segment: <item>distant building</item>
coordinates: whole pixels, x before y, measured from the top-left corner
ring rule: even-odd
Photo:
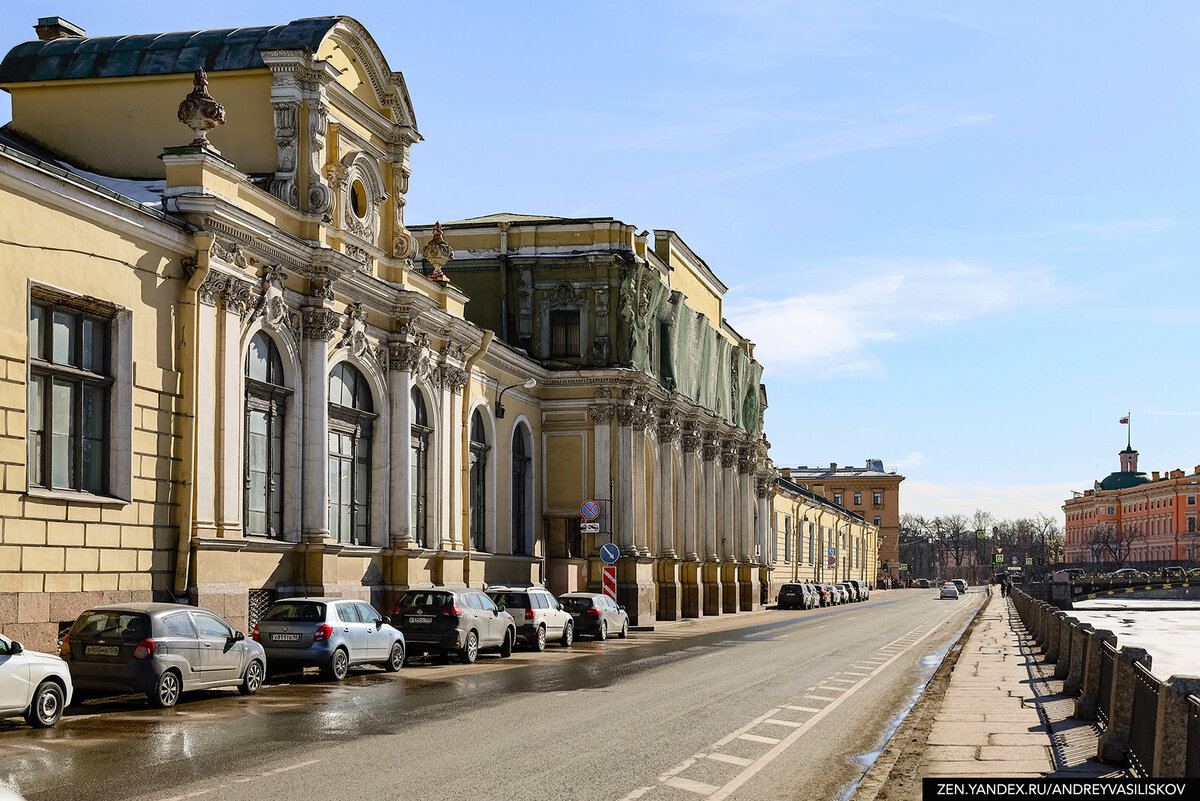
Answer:
[[[886,471],[882,460],[868,459],[863,467],[838,467],[837,463],[831,463],[828,468],[801,466],[782,470],[783,478],[817,494],[850,511],[862,516],[865,521],[878,529],[878,575],[874,576],[877,584],[887,578],[899,576],[899,486],[905,477],[893,471]],[[886,574],[881,570],[885,563],[888,568]]]
[[[1111,550],[1102,543],[1118,532],[1128,532],[1124,538],[1129,561],[1161,561],[1197,558],[1197,540],[1200,536],[1197,497],[1200,493],[1200,464],[1190,474],[1181,469],[1147,474],[1138,470],[1138,452],[1129,445],[1119,453],[1120,469],[1097,481],[1092,489],[1076,494],[1064,503],[1066,554],[1067,562],[1097,562],[1114,561]]]
[[[772,500],[772,518],[774,553],[770,555],[774,566],[770,599],[774,602],[780,585],[790,582],[835,582],[854,579],[869,583],[876,583],[879,538],[878,528],[860,514],[835,503],[787,478],[776,478]]]

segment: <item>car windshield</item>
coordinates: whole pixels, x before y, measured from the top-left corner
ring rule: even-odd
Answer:
[[[567,611],[581,611],[592,607],[592,602],[590,598],[583,598],[565,596],[559,599],[563,607]]]
[[[528,597],[525,593],[509,592],[493,592],[488,594],[491,599],[501,608],[530,608]]]
[[[127,641],[139,641],[149,636],[149,619],[145,614],[116,610],[98,610],[84,612],[76,621],[69,632],[74,638],[104,637],[118,637]]]
[[[261,619],[265,622],[321,622],[325,621],[326,608],[324,603],[305,601],[285,601],[275,603]]]
[[[451,604],[451,595],[445,592],[429,591],[407,591],[399,602],[399,606],[406,609],[415,608],[426,610],[436,610],[441,609]]]

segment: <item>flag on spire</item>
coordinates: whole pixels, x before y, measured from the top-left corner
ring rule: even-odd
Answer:
[[[1120,418],[1119,421],[1120,424],[1129,424],[1130,420],[1129,416],[1128,415]]]

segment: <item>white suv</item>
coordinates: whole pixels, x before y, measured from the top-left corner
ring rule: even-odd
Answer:
[[[510,614],[516,623],[518,636],[526,645],[539,652],[544,650],[548,639],[556,639],[562,647],[569,647],[574,641],[574,627],[572,617],[547,590],[539,586],[515,586],[491,585],[486,590],[489,597],[499,606]]]
[[[0,718],[21,714],[33,727],[46,728],[54,726],[71,700],[73,689],[69,670],[65,662],[57,656],[33,651],[26,651],[20,643],[0,635]]]

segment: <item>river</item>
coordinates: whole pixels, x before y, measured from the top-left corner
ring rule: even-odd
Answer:
[[[1176,675],[1200,676],[1200,601],[1164,599],[1126,600],[1097,600],[1078,602],[1070,615],[1094,626],[1097,630],[1108,629],[1118,636],[1118,646],[1132,646],[1145,648],[1152,656],[1152,673],[1161,680]]]

